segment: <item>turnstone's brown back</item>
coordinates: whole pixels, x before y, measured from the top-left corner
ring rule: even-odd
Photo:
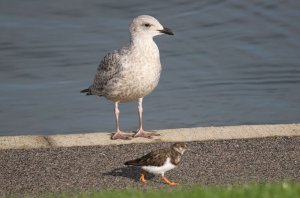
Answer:
[[[138,166],[140,167],[145,171],[150,173],[155,174],[160,174],[165,182],[172,186],[176,184],[172,182],[170,182],[165,176],[164,178],[164,173],[176,167],[181,160],[182,155],[185,151],[187,147],[185,143],[179,142],[181,143],[176,143],[174,144],[169,148],[160,149],[152,151],[146,155],[136,159],[128,161],[123,164],[127,165]],[[145,172],[141,174],[140,180],[144,183],[146,183],[145,176]]]

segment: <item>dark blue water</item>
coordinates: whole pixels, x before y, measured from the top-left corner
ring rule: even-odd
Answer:
[[[186,127],[251,124],[288,123],[300,123],[300,1],[260,1],[256,0],[246,1],[235,0],[229,1],[212,0],[196,1],[122,1],[114,3],[110,1],[86,0],[41,1],[31,0],[0,0],[0,135],[74,133],[100,131],[113,131],[115,126],[113,110],[114,105],[105,99],[94,96],[88,97],[79,93],[91,83],[100,60],[107,52],[125,45],[129,41],[128,26],[133,17],[142,14],[154,15],[165,26],[170,28],[177,34],[173,37],[163,36],[155,39],[160,49],[163,68],[160,84],[154,92],[144,99],[144,128],[150,130],[156,129]],[[120,105],[120,113],[121,130],[135,130],[138,126],[137,103]]]

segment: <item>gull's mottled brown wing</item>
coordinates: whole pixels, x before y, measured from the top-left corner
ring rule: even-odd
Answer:
[[[101,96],[104,89],[108,82],[114,78],[120,71],[121,67],[120,62],[120,56],[118,51],[114,51],[112,52],[107,54],[100,63],[97,69],[93,84],[90,87],[91,92],[93,95],[97,95]]]

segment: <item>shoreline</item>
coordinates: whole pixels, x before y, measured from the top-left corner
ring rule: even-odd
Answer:
[[[156,130],[154,131],[162,135],[151,139],[139,138],[135,138],[131,140],[110,140],[111,133],[107,132],[99,132],[78,134],[56,135],[36,135],[14,136],[0,136],[0,150],[13,149],[51,148],[85,146],[95,146],[116,145],[129,144],[144,143],[167,142],[174,142],[181,141],[190,142],[197,141],[218,140],[241,139],[272,137],[296,136],[300,136],[300,124],[266,124],[264,125],[249,125],[208,127],[186,128]]]

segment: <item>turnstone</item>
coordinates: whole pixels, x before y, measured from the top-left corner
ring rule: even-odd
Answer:
[[[107,99],[113,101],[115,104],[116,132],[113,132],[112,139],[130,139],[133,135],[133,134],[120,131],[119,126],[119,112],[118,104],[121,103],[138,100],[139,128],[133,137],[141,137],[150,138],[159,134],[144,131],[142,124],[142,118],[143,106],[142,108],[143,97],[151,93],[158,84],[161,72],[161,67],[159,50],[156,44],[153,40],[153,37],[163,34],[174,35],[170,29],[162,26],[157,19],[148,15],[142,15],[135,18],[134,19],[129,28],[130,32],[130,44],[126,47],[119,49],[107,54],[103,59],[98,67],[93,84],[88,88],[81,91],[81,93],[86,93],[86,95],[92,95],[103,96]]]
[[[164,175],[164,173],[176,167],[181,160],[181,158],[186,149],[187,148],[186,143],[181,142],[179,143],[174,143],[170,148],[166,148],[152,151],[143,157],[128,161],[123,164],[127,165],[138,166],[142,168],[143,170],[140,176],[140,181],[144,183],[148,183],[147,182],[145,178],[146,172],[148,172],[157,175],[161,175],[162,178],[164,182],[171,186],[175,186],[176,184],[167,179]]]

